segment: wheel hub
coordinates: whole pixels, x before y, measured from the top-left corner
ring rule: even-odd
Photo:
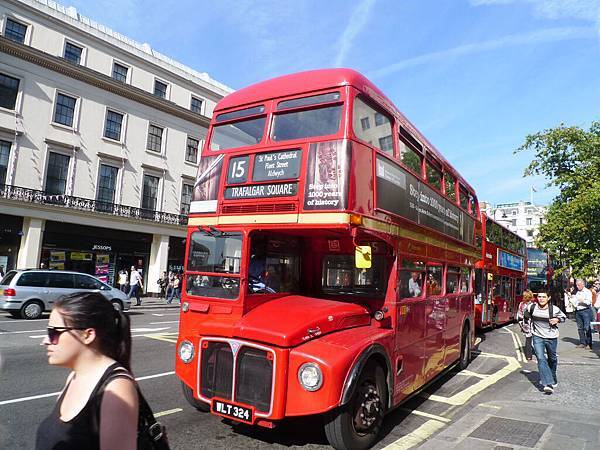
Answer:
[[[368,433],[375,425],[380,417],[382,417],[383,407],[379,394],[377,391],[376,386],[370,383],[366,383],[361,387],[357,396],[355,404],[354,425],[357,432],[362,433]]]

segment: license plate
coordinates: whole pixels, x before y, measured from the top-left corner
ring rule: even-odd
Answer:
[[[213,399],[211,403],[211,412],[218,415],[238,421],[246,423],[253,424],[254,414],[254,408],[242,406],[225,401],[216,399]]]

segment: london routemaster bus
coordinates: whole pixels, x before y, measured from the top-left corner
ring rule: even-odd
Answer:
[[[527,285],[527,254],[526,241],[489,217],[484,213],[480,213],[483,227],[482,240],[482,254],[480,260],[476,263],[475,286],[475,323],[477,328],[481,329],[506,324],[515,320],[519,303],[522,299],[523,291]]]
[[[375,442],[385,414],[452,365],[468,366],[474,332],[473,264],[480,257],[474,237],[482,231],[475,191],[374,85],[359,73],[345,69],[330,69],[283,76],[242,89],[224,98],[216,107],[203,150],[189,215],[185,272],[176,365],[186,399],[197,409],[249,424],[271,428],[285,418],[320,414],[330,443],[337,449],[367,448]]]

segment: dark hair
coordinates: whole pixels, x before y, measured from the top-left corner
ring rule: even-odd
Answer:
[[[54,306],[64,318],[66,325],[78,328],[92,328],[96,331],[98,350],[105,355],[111,357],[125,368],[130,371],[131,353],[131,333],[129,317],[122,312],[115,309],[110,301],[98,293],[84,293],[80,292],[61,297]]]

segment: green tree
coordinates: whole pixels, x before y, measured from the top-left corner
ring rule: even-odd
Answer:
[[[560,261],[564,269],[571,265],[576,276],[595,276],[600,268],[600,122],[593,122],[588,131],[578,127],[567,127],[562,124],[555,128],[527,136],[524,144],[515,151],[532,151],[534,155],[532,161],[525,171],[525,175],[544,175],[548,181],[548,186],[555,186],[559,188],[559,193],[549,206],[546,217],[546,223],[540,226],[539,234],[536,241],[536,245]]]

